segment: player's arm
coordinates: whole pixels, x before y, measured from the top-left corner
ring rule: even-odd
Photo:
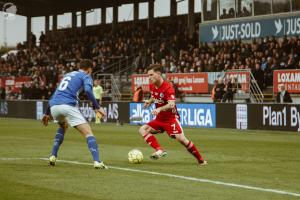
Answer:
[[[162,111],[172,110],[175,106],[176,105],[175,100],[175,92],[173,87],[171,87],[166,91],[167,103],[167,104],[158,108],[154,109],[152,112],[153,115],[157,115]]]
[[[158,114],[162,111],[172,110],[175,106],[176,105],[175,100],[168,100],[168,103],[165,105],[161,107],[154,109],[152,112],[153,115],[157,115]]]
[[[173,109],[175,106],[175,100],[168,100],[168,102],[165,106],[159,107],[160,111],[165,111]]]
[[[146,108],[150,106],[154,101],[154,100],[151,96],[148,100],[144,100],[144,106],[142,107]]]
[[[41,121],[44,126],[47,126],[49,122],[52,118],[51,113],[49,102],[52,98],[53,97],[55,92],[54,92],[49,99],[47,108],[43,116]]]
[[[49,104],[48,106],[45,113],[44,114],[42,118],[42,121],[41,121],[44,126],[47,126],[51,118],[50,108]]]

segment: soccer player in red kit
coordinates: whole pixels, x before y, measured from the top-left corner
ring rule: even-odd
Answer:
[[[193,142],[187,139],[184,134],[181,126],[179,121],[179,117],[175,103],[175,94],[173,86],[166,81],[162,77],[162,71],[160,65],[150,65],[148,69],[147,69],[150,81],[151,81],[150,87],[151,95],[150,99],[145,101],[144,108],[148,107],[154,102],[156,107],[151,113],[156,116],[156,118],[140,128],[139,132],[150,146],[155,149],[155,152],[149,157],[153,159],[158,159],[167,155],[167,152],[162,148],[153,134],[158,133],[163,133],[165,130],[170,137],[175,139],[185,146],[188,151],[195,157],[200,165],[205,165],[207,163],[200,154]]]

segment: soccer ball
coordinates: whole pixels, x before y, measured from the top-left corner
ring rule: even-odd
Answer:
[[[128,155],[128,159],[129,163],[136,164],[142,163],[143,159],[143,155],[141,151],[137,149],[132,149],[134,150],[129,151]]]

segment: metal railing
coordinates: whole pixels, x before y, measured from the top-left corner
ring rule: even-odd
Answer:
[[[109,58],[114,61],[114,62],[105,69],[102,71],[105,73],[114,74],[118,74],[120,75],[124,73],[125,71],[124,69],[130,68],[131,64],[132,66],[132,61],[134,57],[135,56],[125,56],[121,57],[115,57]]]
[[[103,98],[108,97],[106,98],[111,98],[112,101],[120,101],[121,97],[121,94],[119,88],[113,75],[114,74],[96,74],[94,73],[93,75],[94,79],[98,79],[101,80],[101,85],[103,88],[103,89],[105,92],[103,96]]]
[[[225,77],[227,72],[232,73],[238,73],[236,74],[243,73],[249,73],[249,83],[247,82],[245,83],[237,82],[237,90],[241,89],[242,90],[246,92],[235,95],[237,96],[241,96],[238,98],[242,99],[244,98],[245,100],[248,99],[253,103],[263,103],[264,99],[264,96],[258,84],[251,71],[252,70],[246,69],[238,69],[234,70],[229,70],[223,73],[221,76],[222,80]],[[243,90],[241,86],[241,88],[239,88],[239,84],[247,84],[247,86],[246,90]]]
[[[104,69],[104,73],[112,73],[116,75],[125,75],[123,74],[129,75],[131,74],[134,68],[138,68],[138,66],[135,66],[135,62],[134,64],[135,59],[140,55],[138,54],[142,54],[144,57],[147,50],[148,49],[140,49],[139,51],[134,54],[130,56],[118,57],[118,60],[113,63],[105,70]],[[163,42],[167,42],[169,40],[165,38],[157,38],[155,39],[149,39],[145,42],[149,45],[146,45],[153,51],[157,51],[155,50],[159,49],[161,43]]]
[[[114,84],[114,88],[112,91],[112,96],[116,99],[120,99],[121,97],[120,88],[122,88],[122,77],[126,76],[126,80],[128,80],[129,76],[133,73],[134,69],[140,67],[135,65],[134,60],[138,57],[140,53],[143,55],[146,53],[147,49],[141,49],[140,51],[130,56],[111,57],[110,59],[113,60],[113,63],[104,69],[102,69],[98,70],[93,73],[93,77],[97,78],[108,74],[111,76],[111,81],[113,87]],[[147,40],[148,45],[151,50],[157,50],[160,46],[161,42],[167,42],[167,38],[158,38],[154,39],[151,39]],[[118,77],[118,80],[116,80],[116,77]]]
[[[250,77],[250,98],[251,102],[258,103],[263,103],[264,99],[264,96],[256,80],[250,70],[249,69]]]

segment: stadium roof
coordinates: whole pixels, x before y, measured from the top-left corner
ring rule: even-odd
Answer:
[[[115,5],[119,5],[132,3],[137,2],[147,2],[147,0],[0,0],[0,9],[7,3],[14,3],[17,7],[17,14],[19,15],[35,17],[42,16],[52,15],[84,10],[89,10],[95,8],[107,7],[111,7]]]

